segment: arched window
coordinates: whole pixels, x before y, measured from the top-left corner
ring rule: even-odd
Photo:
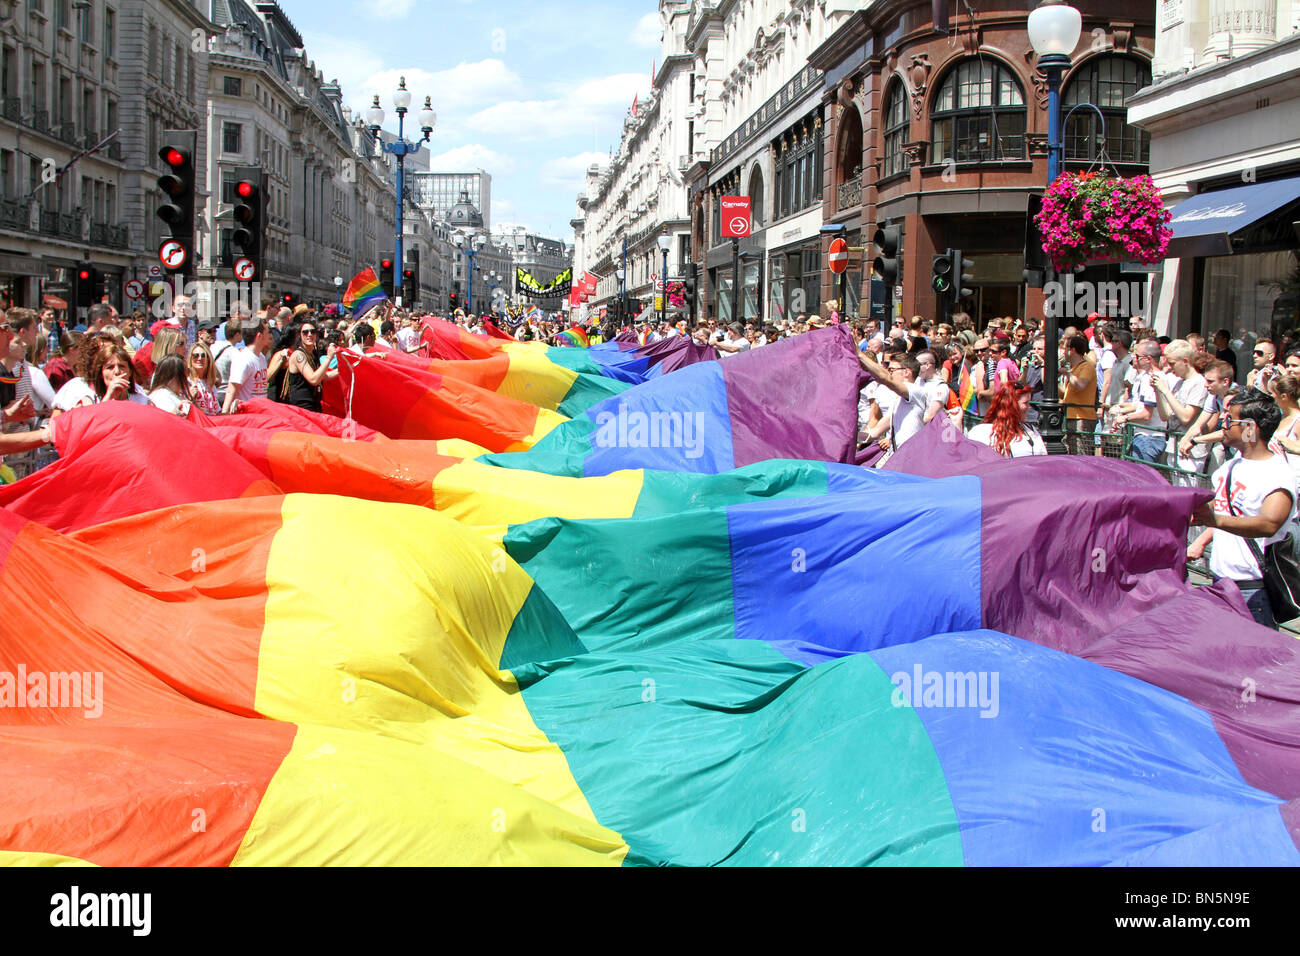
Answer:
[[[974,57],[962,61],[947,74],[935,97],[931,110],[931,163],[940,164],[950,159],[958,163],[1024,159],[1026,118],[1023,93],[1012,72],[1000,63],[987,57]]]
[[[1149,160],[1149,133],[1128,123],[1125,100],[1151,82],[1150,67],[1144,62],[1117,55],[1106,55],[1087,61],[1069,80],[1063,91],[1062,113],[1080,103],[1091,103],[1098,107],[1105,118],[1105,148],[1107,156],[1115,163],[1147,164]],[[1090,162],[1098,158],[1102,137],[1101,123],[1095,111],[1085,108],[1074,111],[1064,129],[1065,160]]]
[[[907,138],[909,126],[907,110],[907,99],[902,82],[896,80],[891,86],[885,98],[884,121],[884,145],[882,179],[908,170],[908,165],[903,145]]]
[[[749,188],[748,195],[751,200],[752,229],[756,229],[762,226],[764,222],[763,210],[764,196],[764,185],[761,170],[756,164],[752,169],[749,180]]]

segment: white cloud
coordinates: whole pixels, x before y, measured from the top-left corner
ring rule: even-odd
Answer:
[[[519,77],[499,59],[487,59],[479,61],[461,63],[449,69],[431,72],[415,66],[374,70],[364,77],[353,91],[344,87],[345,99],[356,109],[366,109],[374,93],[379,93],[380,101],[390,120],[395,118],[392,103],[392,93],[397,89],[400,78],[405,76],[407,89],[412,93],[412,110],[417,113],[422,106],[424,96],[432,96],[432,108],[442,117],[460,116],[523,93],[524,85]]]
[[[657,12],[649,12],[642,16],[637,22],[628,39],[634,46],[657,49],[661,47],[662,35],[662,22],[660,16]]]
[[[410,11],[414,5],[415,0],[363,0],[362,6],[364,13],[379,19],[394,19],[405,17]]]
[[[513,172],[517,164],[513,157],[500,153],[480,144],[465,144],[431,156],[430,161],[431,172],[445,172],[481,169],[495,176],[506,174]]]
[[[591,151],[572,156],[560,157],[544,162],[539,169],[538,178],[539,184],[575,195],[583,190],[587,168],[594,164],[606,164],[609,160],[608,154]]]
[[[636,94],[644,94],[649,88],[648,76],[637,74],[617,74],[581,84],[565,97],[545,100],[505,100],[466,117],[463,125],[478,133],[510,136],[517,139],[547,139],[559,136],[597,134],[608,140],[617,140],[622,130],[617,126]]]

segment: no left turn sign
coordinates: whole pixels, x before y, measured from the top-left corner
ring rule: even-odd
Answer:
[[[127,296],[134,299],[139,299],[144,297],[145,291],[145,284],[141,280],[135,279],[130,279],[124,285],[124,291]]]
[[[176,270],[181,268],[185,265],[187,257],[186,249],[180,241],[174,239],[164,240],[159,249],[159,259],[163,266],[171,270]]]

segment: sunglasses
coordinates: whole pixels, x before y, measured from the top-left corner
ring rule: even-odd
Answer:
[[[206,360],[207,357],[204,353],[191,353],[190,358],[192,360]]]
[[[308,335],[316,335],[316,330],[312,329],[303,329],[300,334],[305,336]]]
[[[1262,357],[1267,354],[1262,350],[1257,350],[1253,351],[1254,356]]]

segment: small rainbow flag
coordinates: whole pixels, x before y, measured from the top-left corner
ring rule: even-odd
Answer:
[[[342,299],[344,305],[352,310],[354,316],[362,316],[376,305],[388,300],[372,267],[368,267],[351,279]]]
[[[582,328],[576,326],[558,334],[554,337],[572,346],[581,347],[585,348],[589,346],[589,340],[587,334]]]
[[[972,385],[969,369],[963,365],[959,385],[959,400],[962,410],[970,413],[976,406],[976,393]]]

